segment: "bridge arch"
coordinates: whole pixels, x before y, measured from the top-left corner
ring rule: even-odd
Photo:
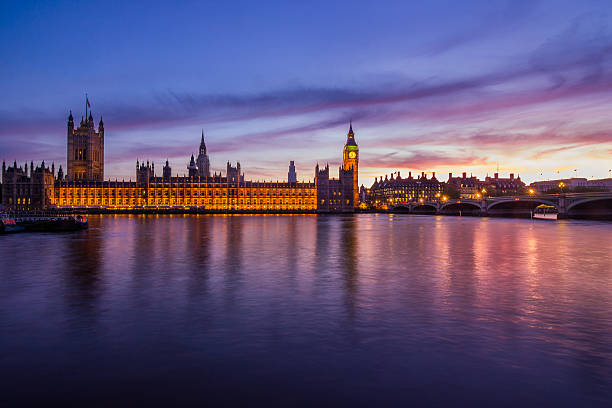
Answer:
[[[509,198],[507,199],[503,199],[495,200],[487,204],[487,211],[489,211],[495,207],[502,205],[506,207],[510,206],[510,207],[514,206],[528,208],[532,209],[540,205],[548,205],[553,206],[558,209],[558,204],[552,201],[542,199],[534,198],[520,199],[518,200],[514,198]]]
[[[480,214],[481,210],[481,206],[476,202],[463,202],[454,202],[448,203],[444,205],[440,208],[440,213],[445,214],[467,214],[465,215],[474,214]]]
[[[405,205],[402,204],[398,205],[397,205],[391,208],[391,212],[398,213],[409,213],[410,211],[411,210],[409,205]]]
[[[517,200],[516,198],[500,199],[496,199],[487,205],[487,215],[492,216],[501,216],[512,217],[527,218],[531,217],[535,208],[540,205],[549,205],[558,209],[558,204],[552,201],[528,197],[530,198],[521,198]]]
[[[612,197],[608,196],[606,197],[590,197],[575,201],[568,205],[566,211],[568,216],[579,218],[583,217],[590,218],[604,218],[608,219],[612,218]]]
[[[412,207],[412,211],[410,211],[414,214],[435,214],[437,211],[437,207],[433,204],[424,203],[422,204],[418,204]]]

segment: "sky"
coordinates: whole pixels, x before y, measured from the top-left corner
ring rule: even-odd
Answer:
[[[105,126],[105,178],[135,179],[135,160],[153,160],[159,173],[167,158],[175,174],[186,174],[190,156],[197,151],[203,128],[213,171],[225,171],[226,162],[240,162],[247,180],[286,180],[289,160],[295,160],[299,180],[313,180],[316,163],[339,167],[350,119],[360,148],[360,184],[371,185],[375,178],[396,171],[434,173],[445,181],[449,172],[473,174],[481,178],[494,172],[519,174],[525,182],[572,176],[595,178],[609,177],[612,169],[612,4],[609,0],[501,1],[352,1],[265,2],[201,1],[168,2],[84,1],[1,2],[0,12],[0,159],[8,161],[66,164],[66,120],[71,109],[77,123],[85,111],[85,97],[88,93],[96,125],[102,115]]]

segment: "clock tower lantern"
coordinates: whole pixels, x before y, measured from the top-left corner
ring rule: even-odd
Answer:
[[[354,133],[352,127],[352,122],[351,120],[349,131],[347,135],[347,140],[343,150],[343,166],[345,170],[353,169],[353,203],[354,207],[358,207],[359,205],[358,171],[359,149],[354,137]]]

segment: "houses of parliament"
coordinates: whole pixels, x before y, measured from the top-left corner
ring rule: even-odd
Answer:
[[[343,152],[343,165],[339,168],[338,178],[331,178],[329,166],[315,167],[314,182],[298,182],[293,161],[289,167],[287,182],[246,181],[238,161],[235,166],[228,162],[225,174],[212,173],[203,130],[197,158],[192,155],[187,168],[188,174],[184,176],[173,176],[168,160],[163,167],[161,176],[156,175],[154,163],[136,161],[136,181],[104,180],[104,124],[101,117],[96,131],[92,112],[86,113],[75,130],[74,119],[71,111],[67,123],[67,165],[65,175],[61,164],[56,174],[55,165],[47,166],[44,161],[34,168],[34,162],[19,167],[16,162],[8,166],[3,161],[2,170],[2,204],[5,209],[20,210],[50,209],[121,210],[190,210],[206,212],[267,212],[274,213],[291,212],[334,213],[353,212],[358,205],[358,172],[359,152],[351,122]]]

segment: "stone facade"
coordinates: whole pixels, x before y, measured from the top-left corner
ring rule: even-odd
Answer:
[[[353,203],[354,207],[358,207],[360,202],[359,197],[358,175],[359,149],[357,143],[356,143],[351,121],[348,133],[347,134],[347,139],[343,151],[343,168],[346,170],[352,170],[353,174]]]
[[[197,160],[192,155],[188,167],[189,177],[172,177],[170,165],[167,159],[161,177],[156,176],[154,163],[136,161],[136,181],[103,181],[104,126],[101,119],[97,133],[94,128],[91,113],[87,121],[82,120],[79,128],[75,129],[71,113],[68,122],[68,175],[64,179],[61,167],[56,179],[54,165],[50,169],[43,164],[34,169],[32,164],[24,167],[2,165],[2,203],[5,208],[25,210],[47,208],[119,209],[123,210],[152,208],[159,209],[193,209],[206,211],[305,212],[353,212],[355,207],[355,188],[358,157],[349,152],[357,152],[351,125],[345,148],[344,165],[339,168],[339,179],[329,178],[329,165],[321,170],[317,164],[314,182],[298,182],[290,172],[288,182],[260,182],[246,181],[239,162],[234,166],[228,161],[225,176],[218,174],[210,175],[210,166],[203,135]]]
[[[413,203],[418,204],[439,200],[443,189],[443,183],[437,180],[434,172],[432,177],[428,179],[424,172],[417,178],[413,178],[411,172],[407,178],[402,178],[399,172],[390,175],[391,177],[380,178],[380,182],[377,177],[370,188],[367,198],[369,207],[380,209],[386,209],[390,207],[409,204]]]
[[[78,128],[75,129],[72,112],[70,112],[67,125],[67,179],[71,181],[74,180],[85,180],[102,181],[104,178],[104,124],[101,117],[98,126],[98,131],[95,130],[93,117],[90,111],[88,118],[84,119],[82,118]]]

